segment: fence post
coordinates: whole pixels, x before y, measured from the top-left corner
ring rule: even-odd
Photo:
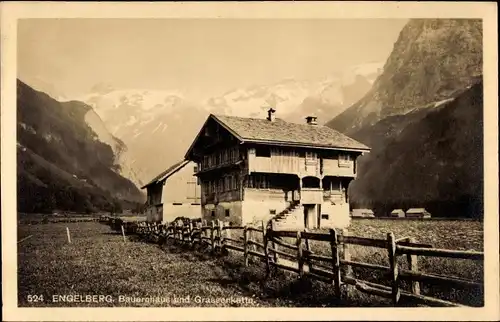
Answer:
[[[202,228],[201,233],[202,231],[202,236],[204,237],[208,237],[207,229],[203,228],[203,227],[207,227],[208,226],[208,222],[205,218],[202,222]],[[207,244],[209,243],[205,240],[202,240],[203,243]]]
[[[407,258],[410,271],[417,272],[418,270],[418,256],[416,255],[407,254]],[[412,281],[412,287],[411,285],[412,293],[416,295],[420,295],[420,282],[418,281]],[[411,243],[416,243],[416,239],[412,237],[411,237],[406,240]]]
[[[224,244],[225,242],[223,236],[224,232],[223,228],[225,224],[223,221],[219,221],[218,229],[219,245],[219,250],[223,255],[224,248]]]
[[[394,306],[398,304],[400,296],[400,292],[398,282],[399,278],[398,277],[398,267],[396,251],[396,246],[394,234],[392,232],[387,234],[387,246],[389,261],[391,272],[392,297],[392,301]]]
[[[188,225],[184,224],[184,221],[183,223],[183,230],[182,228],[183,241],[185,244],[189,244],[189,233],[188,229],[189,229]]]
[[[190,219],[188,226],[187,224],[188,236],[188,241],[191,248],[193,245],[193,237],[192,239],[193,226],[191,221]]]
[[[274,238],[276,237],[271,237],[273,242],[272,241],[272,246],[273,250],[276,250],[273,253],[273,262],[277,264],[279,260],[279,256],[276,251],[277,251],[279,246],[274,242]],[[274,220],[271,220],[271,231],[274,231],[275,229],[275,224]],[[278,269],[275,265],[276,270]]]
[[[311,260],[310,259],[309,255],[311,255],[311,251],[309,239],[307,238],[305,238],[306,253],[305,258],[306,261],[308,265],[310,271],[312,267],[312,265],[313,265]],[[304,228],[304,231],[306,232],[310,231],[306,228]]]
[[[249,241],[252,241],[257,242],[257,238],[252,238],[255,237],[255,231],[254,231],[251,229],[249,229],[248,232],[248,239],[249,243],[248,250],[251,251],[256,251],[258,250],[255,244],[253,244]],[[254,255],[253,257],[250,253],[248,256],[248,259],[249,263],[254,263]]]
[[[339,245],[337,233],[335,229],[330,229],[330,245],[332,254],[332,258],[333,276],[334,274],[333,281],[335,290],[335,294],[338,300],[341,298],[341,290],[340,286],[341,282],[340,263],[340,259],[338,245]]]
[[[221,242],[220,237],[220,221],[221,220],[217,219],[215,225],[215,239],[216,249],[218,249],[220,251]]]
[[[214,234],[215,228],[215,224],[213,220],[211,221],[210,234],[211,242],[212,252],[215,252],[215,238]]]
[[[343,245],[343,260],[348,261],[352,260],[351,259],[351,257],[350,248],[351,248],[349,244],[344,242]],[[352,268],[350,265],[346,265],[345,268],[345,275],[349,277],[352,276],[353,273]],[[344,237],[348,237],[349,236],[349,232],[346,228],[342,230],[342,234]],[[337,235],[337,239],[338,241],[338,237]]]
[[[202,227],[203,227],[203,225],[204,221],[202,219],[197,225],[199,228],[199,242],[200,246],[203,245],[203,241],[204,231]]]
[[[125,231],[124,230],[123,223],[121,226],[121,230],[123,237],[123,241],[126,242]]]
[[[72,243],[71,242],[70,232],[68,227],[66,227],[67,236],[68,242],[68,243]]]
[[[230,238],[232,238],[232,230],[230,229],[226,229],[225,232],[225,237]],[[231,227],[230,222],[226,222],[225,225],[226,223],[226,227],[230,228]]]
[[[246,224],[244,227],[243,233],[244,245],[244,266],[248,266],[248,228]]]
[[[298,266],[299,272],[299,276],[302,277],[304,276],[304,262],[303,255],[302,242],[301,231],[297,231],[297,233],[296,238],[297,238],[296,242],[297,250]]]
[[[264,221],[261,221],[261,225],[263,237],[264,252],[266,264],[266,280],[270,275],[270,261],[268,249],[268,238],[266,228],[266,224],[265,226]]]

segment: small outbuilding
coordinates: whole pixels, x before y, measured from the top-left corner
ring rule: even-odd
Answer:
[[[431,214],[424,208],[410,208],[406,213],[406,217],[413,218],[430,218],[431,216]]]
[[[360,218],[375,217],[374,214],[373,210],[369,209],[353,209],[352,212],[352,217],[356,218]]]
[[[198,170],[196,164],[187,160],[182,160],[172,165],[149,182],[141,189],[147,189],[147,205],[146,214],[148,222],[172,222],[178,217],[183,217],[195,219],[200,218],[202,213],[201,204],[201,188],[195,175]]]
[[[398,217],[400,218],[405,217],[405,212],[401,209],[395,209],[390,213],[390,217]]]

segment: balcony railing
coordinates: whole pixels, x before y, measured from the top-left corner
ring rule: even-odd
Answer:
[[[323,202],[323,190],[319,188],[302,188],[300,195],[300,202],[303,204],[319,204]]]

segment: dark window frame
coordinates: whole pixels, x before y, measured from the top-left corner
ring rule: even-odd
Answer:
[[[271,151],[270,147],[264,146],[262,147],[256,147],[255,150],[255,156],[258,157],[271,157]]]

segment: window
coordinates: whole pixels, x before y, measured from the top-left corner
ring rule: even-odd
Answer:
[[[270,149],[267,147],[257,147],[256,150],[256,156],[259,157],[271,157]]]
[[[225,216],[228,217],[230,216],[230,209],[225,209]]]
[[[271,215],[276,215],[276,209],[270,209],[270,211],[269,211]]]
[[[317,154],[314,152],[306,152],[305,157],[307,162],[308,161],[316,161],[317,157]]]
[[[198,166],[196,165],[194,165],[193,170],[194,173],[197,173],[198,171]]]
[[[231,184],[233,190],[237,190],[238,188],[238,183],[237,178],[236,176],[232,176],[231,178],[232,182],[232,186]]]
[[[346,154],[342,154],[340,155],[339,156],[339,160],[346,161],[350,161],[350,155]]]
[[[211,216],[214,217],[215,217],[215,210],[212,210],[211,212]]]
[[[182,203],[174,203],[172,204],[177,206],[178,205],[182,205]]]
[[[339,157],[339,166],[342,167],[348,167],[350,166],[351,156],[347,154],[340,154]]]
[[[233,162],[237,160],[238,158],[238,149],[236,148],[232,148],[230,151],[231,157],[231,161]]]
[[[329,215],[327,214],[321,214],[321,219],[328,220],[329,219]]]

